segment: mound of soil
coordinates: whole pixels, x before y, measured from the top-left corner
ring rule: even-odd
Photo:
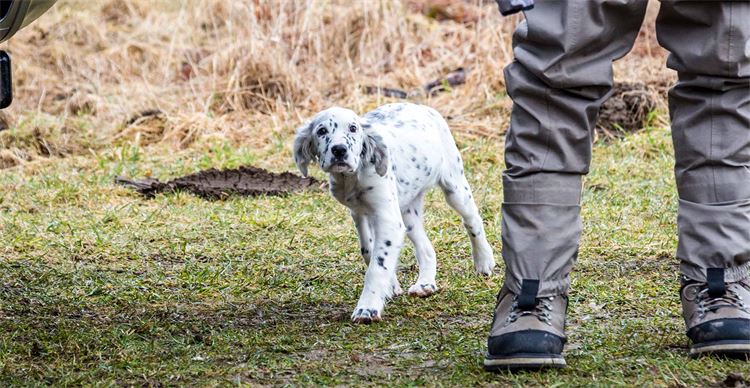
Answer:
[[[598,132],[606,138],[619,137],[625,134],[637,131],[641,129],[647,124],[648,114],[656,108],[658,99],[657,92],[653,90],[643,83],[633,82],[627,82],[623,83],[616,83],[613,89],[613,93],[610,98],[605,101],[600,110],[597,126]]]
[[[278,174],[254,167],[241,167],[237,169],[224,170],[210,169],[164,182],[150,178],[142,180],[134,180],[123,177],[114,178],[116,183],[131,188],[148,197],[153,197],[156,193],[186,191],[207,199],[222,199],[232,195],[248,196],[267,195],[283,195],[293,192],[322,188],[324,184],[312,178],[304,178],[288,172]]]
[[[712,387],[733,387],[735,388],[750,387],[750,379],[745,378],[745,377],[738,373],[730,373],[724,380],[718,383],[710,385]]]

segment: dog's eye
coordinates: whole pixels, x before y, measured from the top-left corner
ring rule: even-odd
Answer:
[[[322,127],[317,130],[317,134],[318,136],[322,136],[328,133],[327,128],[323,127]]]
[[[349,127],[349,131],[353,133],[357,131],[357,127],[356,124],[350,124]]]

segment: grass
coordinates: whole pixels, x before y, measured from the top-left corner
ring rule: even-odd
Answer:
[[[434,97],[415,97],[443,112],[457,136],[492,245],[500,253],[502,140],[511,108],[501,69],[512,60],[511,33],[521,17],[501,18],[493,1],[401,0],[355,1],[219,0],[65,0],[2,46],[14,57],[15,105],[0,114],[10,129],[0,132],[0,386],[30,385],[390,385],[701,386],[720,382],[730,373],[750,374],[748,364],[714,359],[689,360],[678,299],[673,161],[663,100],[644,132],[595,146],[593,170],[586,181],[583,212],[585,227],[579,261],[573,274],[565,370],[492,375],[480,369],[496,293],[502,284],[502,263],[490,279],[473,276],[468,243],[458,219],[436,192],[428,196],[426,225],[439,257],[439,294],[423,301],[402,297],[387,305],[382,324],[359,327],[348,322],[363,281],[364,268],[346,209],[322,192],[278,198],[239,198],[210,202],[185,194],[158,195],[150,201],[112,183],[115,176],[169,178],[211,167],[233,167],[250,164],[278,171],[294,169],[289,150],[294,128],[315,112],[335,104],[363,112],[388,100],[362,92],[369,85],[413,90],[459,66],[468,69],[466,84]],[[616,79],[664,86],[675,76],[664,70],[665,51],[657,47],[653,25],[659,3],[652,2],[633,54],[614,64]],[[417,277],[412,248],[405,248],[398,275],[406,287]],[[143,110],[160,113],[139,119]]]
[[[282,148],[282,156],[210,142],[174,154],[157,146],[143,148],[127,143],[93,155],[38,162],[0,172],[0,255],[0,385],[141,385],[316,384],[478,385],[617,385],[694,386],[720,382],[731,372],[747,373],[747,363],[713,359],[689,360],[679,311],[675,227],[675,193],[672,183],[669,130],[651,127],[644,132],[594,148],[594,167],[586,182],[584,216],[586,230],[573,279],[565,370],[493,375],[482,371],[481,362],[495,294],[502,283],[502,264],[488,280],[472,275],[468,243],[457,217],[434,191],[428,198],[426,224],[439,257],[439,282],[443,292],[424,300],[402,297],[387,305],[383,324],[356,326],[348,322],[362,284],[364,269],[347,211],[324,193],[208,202],[186,194],[159,195],[150,201],[112,183],[115,175],[170,177],[211,166],[234,167],[249,162],[275,170],[293,169],[288,149]],[[493,247],[500,252],[501,142],[461,137],[459,141]],[[405,249],[398,275],[405,286],[417,276],[412,248]]]

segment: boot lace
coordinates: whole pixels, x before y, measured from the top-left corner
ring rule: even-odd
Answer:
[[[551,303],[555,298],[554,296],[542,298],[537,298],[535,308],[527,310],[519,308],[518,303],[518,297],[514,295],[513,303],[511,307],[511,311],[506,319],[506,325],[514,322],[519,318],[525,316],[535,316],[538,320],[551,326],[551,313],[553,310]]]
[[[744,311],[750,312],[742,297],[733,288],[728,287],[723,295],[718,297],[711,297],[708,292],[709,291],[707,285],[697,284],[693,285],[701,288],[696,294],[697,310],[700,318],[703,318],[709,312],[714,312],[722,307],[738,308]]]

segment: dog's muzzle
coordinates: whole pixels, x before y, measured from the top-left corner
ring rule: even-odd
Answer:
[[[349,160],[349,155],[347,147],[345,145],[337,144],[339,145],[334,145],[331,149],[330,171],[336,173],[351,173],[354,169],[351,164]]]

